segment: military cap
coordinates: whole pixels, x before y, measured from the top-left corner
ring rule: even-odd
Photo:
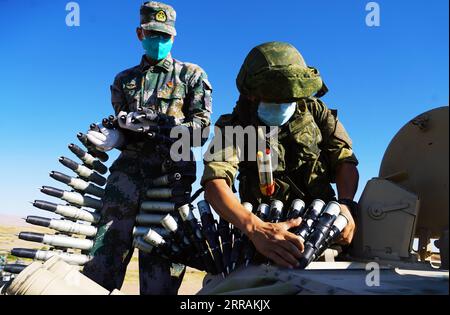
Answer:
[[[152,1],[144,3],[141,7],[140,12],[140,23],[142,28],[146,30],[152,30],[161,32],[169,34],[174,36],[177,34],[175,27],[176,15],[176,11],[169,5],[159,2]]]

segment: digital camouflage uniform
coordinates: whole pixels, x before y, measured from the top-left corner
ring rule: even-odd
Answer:
[[[161,165],[168,158],[165,150],[158,150],[159,146],[144,136],[133,132],[124,130],[126,142],[119,157],[111,166],[103,200],[102,217],[92,253],[94,257],[84,268],[83,273],[110,291],[121,287],[124,280],[126,269],[134,250],[132,233],[136,216],[139,211],[141,201],[145,199],[145,192],[150,187],[149,180],[163,175]],[[139,65],[119,73],[111,87],[112,103],[116,116],[120,111],[133,112],[139,107],[151,108],[176,118],[188,127],[192,127],[194,119],[203,128],[209,126],[210,122],[212,89],[205,72],[197,65],[178,61],[169,56],[152,67],[144,55]],[[184,268],[180,271],[179,265],[173,265],[163,258],[139,251],[140,294],[176,294],[183,278]],[[151,2],[143,5],[141,9],[141,22],[144,28],[154,29],[175,35],[172,24],[166,25],[175,19],[175,11],[170,7],[160,3]],[[195,179],[195,161],[184,163],[183,170],[183,178],[180,184],[190,189]],[[166,24],[155,23],[155,16],[159,14],[161,19],[161,10],[167,16]],[[171,200],[182,203],[187,201]]]
[[[231,114],[221,115],[215,126],[221,130],[223,136],[225,126],[263,126],[257,116],[258,101],[250,101],[246,95],[278,103],[296,101],[297,105],[295,113],[288,122],[279,128],[278,141],[271,149],[276,150],[279,158],[277,167],[274,171],[276,190],[272,198],[280,200],[289,205],[293,199],[300,198],[308,204],[316,197],[328,202],[336,197],[330,183],[334,182],[336,169],[339,164],[345,162],[357,164],[358,162],[352,150],[352,143],[342,124],[338,120],[336,111],[331,110],[317,97],[324,94],[327,90],[321,79],[318,71],[311,67],[307,67],[298,51],[289,44],[274,42],[261,45],[252,50],[245,60],[237,79],[237,83],[241,96]],[[242,202],[251,202],[255,208],[262,202],[268,202],[259,189],[257,162],[246,159],[238,159],[235,143],[230,143],[218,150],[213,147],[214,139],[208,151],[216,160],[205,160],[204,174],[201,181],[202,185],[213,179],[225,179],[229,186],[234,188],[235,179],[239,179],[239,193]]]

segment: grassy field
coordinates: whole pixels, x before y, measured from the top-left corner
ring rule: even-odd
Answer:
[[[54,231],[50,229],[35,227],[30,225],[24,226],[12,226],[0,225],[0,254],[8,253],[13,248],[17,248],[48,249],[48,247],[42,244],[20,240],[16,236],[19,232],[24,231],[54,234]],[[192,268],[188,268],[181,287],[179,291],[179,295],[188,295],[197,293],[201,289],[203,280],[205,273]],[[138,254],[136,250],[127,269],[125,281],[121,291],[127,294],[139,294]],[[8,259],[8,263],[14,263],[17,259],[9,254]],[[27,263],[27,264],[33,262],[28,259],[20,259]]]

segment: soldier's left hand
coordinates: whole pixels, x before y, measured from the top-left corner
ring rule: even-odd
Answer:
[[[352,241],[356,227],[355,222],[352,215],[351,214],[350,210],[347,205],[341,204],[340,203],[341,211],[341,215],[345,216],[348,220],[348,224],[347,225],[341,233],[341,234],[338,240],[338,243],[344,245],[349,245]]]

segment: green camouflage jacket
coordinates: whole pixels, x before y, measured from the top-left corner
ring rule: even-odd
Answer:
[[[296,112],[289,122],[281,127],[279,131],[277,148],[279,159],[278,166],[274,173],[277,190],[273,197],[284,202],[290,202],[297,197],[309,202],[316,198],[320,198],[326,201],[332,200],[336,196],[330,184],[334,182],[336,167],[341,163],[346,162],[358,164],[358,161],[353,152],[351,139],[338,119],[336,111],[329,110],[320,99],[311,97],[298,101]],[[214,155],[215,160],[204,161],[205,167],[201,182],[203,186],[207,181],[214,179],[225,179],[230,187],[234,187],[236,176],[239,181],[239,191],[242,202],[247,201],[257,206],[261,202],[266,202],[259,189],[259,181],[256,161],[239,160],[234,142],[231,148],[230,146],[215,151],[212,144],[207,152]],[[215,125],[222,130],[227,126],[256,126],[261,125],[256,114],[257,104],[251,104],[242,98],[238,102],[232,114],[222,115]]]
[[[121,111],[131,112],[136,111],[138,107],[152,108],[162,113],[175,117],[188,127],[192,127],[195,121],[200,123],[202,128],[208,127],[210,123],[210,117],[212,110],[212,88],[203,69],[194,64],[181,62],[169,56],[165,59],[161,60],[158,64],[151,66],[144,55],[139,65],[121,72],[117,75],[111,88],[112,104],[116,115]],[[139,150],[145,141],[144,137],[126,133],[128,145],[123,149]]]

